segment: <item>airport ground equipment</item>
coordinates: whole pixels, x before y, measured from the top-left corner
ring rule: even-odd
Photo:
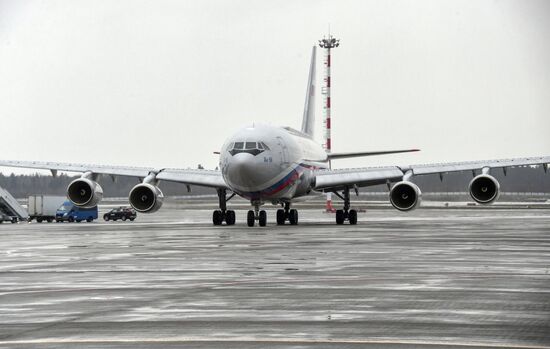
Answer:
[[[91,207],[81,207],[76,205],[69,200],[66,200],[57,210],[55,216],[56,222],[75,222],[79,223],[83,221],[90,222],[98,218],[98,210],[97,206]]]
[[[6,190],[0,187],[0,214],[3,213],[7,216],[12,217],[16,217],[17,221],[22,220],[26,220],[28,217],[27,209],[26,211],[13,196]]]
[[[111,220],[116,221],[120,219],[120,220],[125,221],[127,220],[134,221],[137,216],[137,215],[136,211],[129,207],[119,207],[111,210],[103,215],[104,220],[107,221]]]
[[[57,209],[61,206],[66,199],[65,197],[61,196],[35,195],[32,195],[28,197],[28,221],[30,222],[34,220],[39,223],[45,222],[52,222],[55,220],[56,214]]]

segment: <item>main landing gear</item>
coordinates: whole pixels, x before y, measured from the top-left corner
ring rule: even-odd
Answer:
[[[295,209],[290,209],[290,203],[286,202],[285,204],[284,202],[284,209],[278,209],[277,211],[276,222],[277,220],[277,225],[284,225],[287,220],[288,220],[291,225],[297,225],[298,223],[298,211]]]
[[[267,214],[265,210],[260,210],[260,202],[252,202],[253,206],[254,206],[254,210],[249,210],[247,214],[247,224],[249,227],[253,227],[255,225],[255,221],[258,221],[259,226],[264,227],[266,226],[267,222]]]
[[[357,211],[350,208],[350,200],[349,187],[346,187],[343,192],[343,196],[338,193],[339,192],[334,192],[335,196],[336,195],[344,201],[344,208],[342,209],[336,210],[336,224],[341,225],[347,220],[351,226],[357,224]]]
[[[227,193],[225,189],[219,189],[217,190],[219,201],[219,205],[220,209],[213,211],[212,221],[214,225],[221,225],[225,221],[227,225],[234,225],[236,220],[235,211],[233,210],[227,210],[226,204],[229,200],[235,196],[235,192],[227,199]]]

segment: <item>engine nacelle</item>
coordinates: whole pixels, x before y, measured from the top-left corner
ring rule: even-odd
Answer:
[[[481,204],[489,204],[493,202],[498,199],[500,192],[500,186],[498,181],[493,177],[487,174],[481,174],[472,179],[469,185],[469,192],[473,200]]]
[[[152,184],[148,183],[142,183],[133,187],[129,194],[129,201],[131,205],[136,211],[144,213],[152,213],[157,211],[161,208],[163,201],[164,197],[162,191],[156,186]]]
[[[395,184],[390,191],[390,201],[393,207],[401,211],[409,211],[414,209],[420,205],[421,199],[421,192],[418,186],[412,182],[406,181],[402,181]]]
[[[103,190],[101,186],[96,182],[88,178],[78,178],[70,183],[67,189],[67,196],[71,202],[77,206],[85,208],[94,207],[102,200],[103,196]]]

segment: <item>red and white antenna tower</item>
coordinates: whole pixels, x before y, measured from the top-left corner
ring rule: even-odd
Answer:
[[[339,46],[339,40],[334,38],[331,34],[329,29],[328,38],[319,39],[319,46],[325,49],[325,69],[324,86],[322,87],[323,101],[323,108],[325,132],[324,137],[325,142],[324,147],[327,153],[330,153],[332,144],[331,135],[331,49],[335,48]],[[336,212],[332,205],[331,193],[327,193],[326,212]],[[331,164],[329,160],[329,167]]]

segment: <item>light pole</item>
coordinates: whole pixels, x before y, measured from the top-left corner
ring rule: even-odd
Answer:
[[[323,99],[324,127],[325,126],[324,140],[325,142],[324,147],[327,153],[330,153],[332,144],[331,137],[331,49],[335,48],[339,46],[339,39],[335,39],[329,31],[328,38],[319,39],[319,46],[325,50],[325,70],[324,85],[322,89]],[[335,210],[332,206],[331,193],[327,193],[326,210],[328,212],[335,212]],[[331,167],[330,159],[329,161],[329,167]]]

